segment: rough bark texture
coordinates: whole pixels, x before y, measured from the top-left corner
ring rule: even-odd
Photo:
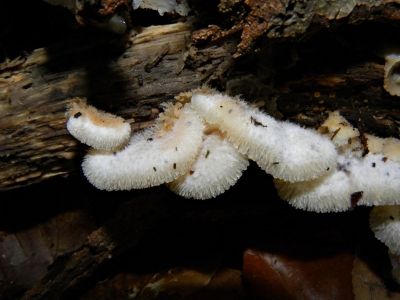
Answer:
[[[152,247],[162,249],[179,235],[184,240],[199,236],[202,243],[212,248],[218,244],[221,264],[229,269],[241,263],[225,264],[249,247],[244,256],[247,280],[251,281],[251,274],[264,274],[265,270],[254,270],[251,253],[262,256],[263,251],[284,253],[279,245],[294,247],[273,235],[269,236],[278,246],[266,249],[263,240],[268,229],[311,233],[320,237],[333,230],[340,232],[336,248],[354,254],[359,247],[374,240],[368,228],[368,209],[356,208],[356,212],[330,216],[323,216],[296,211],[278,199],[270,177],[253,165],[236,186],[213,202],[196,203],[180,199],[162,187],[139,191],[111,193],[97,191],[86,182],[80,171],[80,164],[86,148],[70,136],[65,127],[65,110],[70,98],[84,97],[95,106],[135,121],[132,125],[135,130],[146,127],[160,110],[160,103],[173,100],[178,94],[206,84],[253,102],[263,103],[265,110],[279,118],[288,119],[306,126],[317,127],[326,117],[326,112],[339,109],[346,118],[361,130],[383,137],[399,137],[400,108],[397,97],[390,96],[383,88],[384,62],[381,54],[386,45],[394,43],[399,29],[400,10],[396,1],[219,1],[194,1],[190,4],[197,15],[175,24],[134,28],[122,37],[89,30],[67,36],[65,40],[0,64],[0,189],[2,193],[1,232],[6,237],[12,233],[22,232],[63,212],[74,210],[88,212],[97,222],[97,228],[77,250],[68,249],[52,263],[46,273],[38,273],[31,278],[43,277],[40,281],[13,285],[13,279],[18,271],[12,268],[12,258],[8,263],[11,269],[6,275],[4,265],[7,258],[0,259],[1,278],[5,278],[0,299],[7,299],[8,294],[16,299],[26,291],[23,299],[88,299],[99,290],[94,287],[99,271],[110,272],[110,264],[124,265],[144,245],[148,246],[141,254],[146,262],[141,265],[140,259],[134,260],[133,266],[149,267],[153,260],[145,255]],[[399,290],[387,274],[389,267],[387,261],[373,269],[393,293]],[[263,298],[264,286],[255,281],[253,294],[240,287],[240,299]],[[229,243],[220,245],[218,234],[230,236]],[[39,202],[29,205],[14,200],[21,198]],[[376,252],[385,256],[385,249],[377,241]],[[18,210],[23,208],[32,213],[20,217]],[[41,213],[53,205],[58,208],[45,215]],[[51,193],[53,182],[58,190]],[[115,278],[122,275],[113,270]],[[64,204],[74,200],[74,206]],[[376,258],[371,253],[361,255]],[[354,258],[345,254],[346,261]]]

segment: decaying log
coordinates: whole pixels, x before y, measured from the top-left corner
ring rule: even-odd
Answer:
[[[31,53],[0,65],[0,191],[4,191],[6,201],[11,201],[11,190],[65,175],[76,175],[86,148],[70,136],[65,127],[65,111],[70,99],[82,97],[88,98],[88,103],[132,121],[133,130],[148,126],[160,110],[160,102],[173,101],[178,94],[206,84],[256,103],[278,118],[288,119],[305,126],[316,127],[326,118],[327,112],[339,109],[350,122],[361,130],[385,137],[399,137],[400,108],[397,97],[390,96],[383,88],[384,64],[380,51],[387,43],[393,43],[398,30],[399,9],[390,1],[379,3],[353,1],[342,10],[337,1],[330,11],[320,6],[317,14],[308,8],[319,1],[270,1],[276,5],[260,11],[260,1],[220,1],[219,13],[231,16],[229,29],[214,25],[193,32],[195,25],[190,17],[185,23],[134,29],[119,38],[105,33],[77,34],[67,37],[64,42],[36,50]],[[56,259],[40,282],[31,290],[26,293],[24,299],[67,299],[84,281],[114,258],[137,246],[141,239],[155,228],[159,230],[168,224],[178,227],[215,225],[215,223],[246,222],[263,220],[267,214],[272,222],[280,219],[265,201],[257,200],[261,192],[271,203],[278,200],[270,177],[255,168],[244,184],[236,186],[218,199],[217,204],[195,204],[183,201],[162,187],[123,194],[126,198],[116,214],[90,235],[86,243],[77,250]],[[283,205],[280,212],[295,223],[301,212],[294,212]],[[97,200],[99,193],[85,186],[85,198]],[[246,26],[257,17],[259,27]],[[102,197],[120,199],[117,192]],[[265,180],[253,190],[256,179]],[[388,24],[369,23],[365,20],[381,21]],[[362,217],[366,225],[367,210]],[[306,220],[310,215],[304,214],[302,220]],[[83,181],[85,177],[78,175],[78,180]]]

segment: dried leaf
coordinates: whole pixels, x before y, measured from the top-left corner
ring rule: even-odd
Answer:
[[[352,263],[354,256],[346,251],[338,236],[328,234],[325,236],[297,236],[281,238],[265,238],[269,242],[258,246],[247,249],[244,254],[244,260],[243,271],[244,277],[251,285],[252,292],[256,299],[272,299],[276,300],[283,299],[288,300],[292,299],[317,300],[329,299],[334,300],[353,299],[351,276]]]
[[[0,242],[0,273],[2,277],[2,290],[7,290],[7,284],[11,286],[21,286],[21,288],[26,289],[33,287],[37,280],[46,273],[48,266],[53,262],[55,258],[63,254],[73,251],[82,245],[86,239],[88,234],[94,229],[94,225],[91,220],[86,214],[80,211],[65,212],[35,226],[25,230],[12,233],[3,233],[3,237]]]

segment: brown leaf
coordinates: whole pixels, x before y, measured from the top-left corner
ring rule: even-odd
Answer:
[[[292,237],[278,238],[280,237],[265,238],[268,242],[245,250],[244,257],[243,273],[245,278],[251,285],[252,291],[256,299],[272,299],[276,300],[283,299],[287,300],[294,299],[314,300],[332,299],[353,299],[351,276],[351,272],[354,255],[347,252],[339,237],[334,234],[323,236],[296,235]]]
[[[25,289],[31,288],[41,276],[45,274],[49,265],[53,262],[55,258],[63,254],[73,251],[82,245],[86,239],[88,234],[94,229],[94,225],[91,220],[86,214],[80,211],[65,212],[35,226],[25,230],[12,233],[3,233],[3,237],[0,242],[0,273],[2,276],[2,291],[7,290],[7,284],[11,286],[20,286]]]

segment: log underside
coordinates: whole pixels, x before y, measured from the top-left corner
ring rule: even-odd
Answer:
[[[5,206],[1,230],[9,232],[22,230],[12,218],[18,218],[18,212],[6,213],[19,208],[10,201],[40,186],[50,189],[53,181],[57,188],[69,189],[73,184],[84,196],[70,192],[65,195],[77,198],[64,210],[86,210],[74,201],[91,202],[100,200],[102,209],[107,209],[108,200],[117,202],[111,213],[102,219],[80,248],[56,259],[42,279],[22,299],[68,299],[95,272],[107,266],[111,257],[118,257],[138,246],[142,238],[155,232],[169,235],[163,228],[191,227],[196,231],[232,224],[235,230],[244,230],[241,224],[250,223],[249,228],[260,222],[265,226],[288,226],[271,224],[283,217],[305,221],[309,216],[272,202],[279,201],[270,177],[253,166],[233,190],[220,197],[215,204],[195,204],[178,198],[162,187],[130,192],[110,193],[97,191],[86,182],[80,170],[80,164],[87,148],[69,135],[65,127],[65,111],[70,99],[77,97],[87,98],[89,104],[135,121],[132,126],[136,131],[149,125],[161,109],[161,102],[172,101],[180,93],[205,85],[242,97],[249,102],[263,102],[265,110],[277,117],[290,120],[305,126],[318,127],[327,116],[327,112],[339,109],[350,122],[363,131],[383,137],[399,137],[400,108],[397,97],[390,96],[383,88],[384,60],[380,55],[382,49],[396,39],[399,10],[391,1],[382,1],[383,5],[368,9],[364,6],[355,6],[346,17],[326,10],[298,33],[299,28],[287,26],[280,34],[275,28],[261,27],[252,33],[235,28],[241,21],[236,20],[230,29],[203,26],[202,31],[192,32],[205,21],[190,17],[184,23],[136,28],[121,37],[89,30],[71,34],[61,43],[41,48],[0,65],[0,189]],[[258,1],[245,1],[247,9],[241,5],[232,7],[244,14],[249,6],[254,14],[248,13],[246,21],[260,15],[255,12]],[[268,204],[258,198],[259,193],[270,195]],[[368,211],[361,208],[359,218],[364,221]],[[37,208],[32,208],[34,214],[47,207],[39,203]],[[43,220],[34,218],[26,227]],[[281,16],[278,8],[270,18]],[[379,15],[370,16],[373,11],[379,10]],[[338,217],[331,217],[336,223],[342,220]],[[198,18],[202,18],[204,11],[199,11]],[[49,191],[53,198],[58,193]],[[267,215],[271,221],[265,221]]]

